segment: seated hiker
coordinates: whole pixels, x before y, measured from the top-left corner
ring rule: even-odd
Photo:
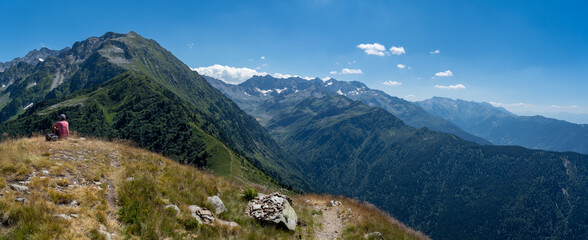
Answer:
[[[52,133],[57,134],[57,137],[58,135],[60,139],[67,139],[69,136],[69,124],[66,120],[66,118],[65,114],[61,114],[59,117],[60,121],[56,122],[52,127]]]

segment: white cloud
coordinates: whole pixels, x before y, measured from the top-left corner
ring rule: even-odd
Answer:
[[[335,71],[331,71],[328,73],[333,74],[361,74],[363,73],[361,69],[354,69],[344,68],[339,72]]]
[[[353,69],[343,68],[340,73],[341,74],[361,74],[363,73],[361,69]]]
[[[397,81],[387,81],[382,83],[385,85],[392,86],[398,86],[402,85],[402,83]]]
[[[439,72],[435,74],[435,76],[442,77],[448,77],[453,76],[453,73],[449,70],[447,70],[443,72]]]
[[[466,87],[462,84],[459,84],[455,85],[437,85],[433,86],[436,88],[445,89],[465,89]]]
[[[331,77],[325,77],[320,79],[324,81],[322,82],[324,82],[328,81],[332,79]]]
[[[384,45],[377,43],[373,43],[375,44],[361,44],[357,45],[357,47],[363,50],[366,54],[371,55],[384,56],[386,55],[385,50],[386,52],[386,49]]]
[[[297,75],[283,74],[279,73],[275,73],[270,75],[276,78],[280,78],[287,79],[287,78],[296,77],[301,78],[307,80],[311,80],[315,78],[309,77],[304,77]]]
[[[195,44],[193,43],[189,43],[188,45],[189,49],[192,49]]]
[[[209,76],[226,82],[232,84],[237,84],[246,80],[247,80],[255,75],[268,75],[264,72],[257,72],[256,70],[248,68],[239,68],[215,64],[214,66],[194,68],[191,70],[197,71],[199,74]]]
[[[207,67],[192,68],[192,70],[197,72],[202,75],[204,75],[218,79],[230,84],[238,84],[247,80],[256,75],[261,76],[269,75],[265,72],[259,72],[254,69],[246,68],[239,68],[215,64],[215,65]],[[304,76],[294,75],[278,73],[275,73],[270,75],[276,78],[283,78],[298,77],[303,79],[310,80],[315,78]]]
[[[390,48],[390,53],[396,55],[401,55],[405,54],[405,50],[404,47],[398,47],[394,46]]]
[[[261,56],[260,59],[264,60],[265,58],[265,56]]]
[[[440,50],[436,49],[438,50],[431,51],[430,54],[432,55],[441,53],[440,52]]]
[[[416,97],[414,94],[410,94],[403,97],[405,99],[412,99]]]
[[[397,68],[402,69],[406,68],[406,65],[402,64],[397,64],[397,66],[396,64]]]

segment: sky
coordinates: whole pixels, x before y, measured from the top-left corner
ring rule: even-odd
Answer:
[[[21,1],[0,1],[0,62],[24,56],[29,50],[42,48],[61,49],[92,36],[100,36],[109,31],[126,33],[133,30],[146,38],[154,39],[190,67],[233,83],[241,82],[255,74],[271,74],[278,77],[294,76],[362,82],[370,87],[410,101],[418,101],[436,96],[491,103],[522,115],[541,115],[558,118],[578,123],[588,123],[588,10],[588,4],[583,1],[417,1],[347,1],[325,0],[275,1],[59,1]]]

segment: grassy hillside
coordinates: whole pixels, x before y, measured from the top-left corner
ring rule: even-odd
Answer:
[[[582,239],[587,238],[588,216],[588,156],[574,153],[559,153],[504,146],[484,146],[465,141],[452,135],[408,127],[399,119],[382,109],[373,108],[341,96],[305,100],[292,111],[281,115],[271,121],[268,127],[279,142],[300,159],[300,164],[309,180],[319,191],[355,197],[370,202],[387,211],[410,226],[429,234],[436,239],[466,239],[470,238],[499,239],[543,238]]]
[[[397,221],[371,206],[346,198],[321,195],[293,195],[294,207],[300,221],[296,231],[287,231],[270,226],[264,226],[244,214],[247,202],[240,194],[248,185],[240,181],[214,176],[150,152],[132,147],[124,143],[110,142],[88,139],[74,139],[56,142],[47,142],[41,137],[11,139],[0,142],[0,151],[3,157],[0,166],[0,239],[106,239],[106,233],[117,239],[161,239],[165,238],[180,239],[300,239],[311,239],[329,230],[331,223],[338,223],[339,227],[335,237],[346,239],[357,239],[377,230],[387,239],[428,239],[421,234],[407,228]],[[220,224],[212,225],[198,225],[190,216],[188,205],[194,204],[214,209],[205,199],[217,193],[229,210],[215,217],[238,223],[239,227],[228,227]],[[181,212],[177,217],[174,211],[163,207],[168,204],[176,204]],[[343,206],[327,207],[326,201],[337,200],[342,202]],[[252,184],[259,191],[267,193],[277,190]],[[25,191],[14,190],[13,184],[28,187]]]

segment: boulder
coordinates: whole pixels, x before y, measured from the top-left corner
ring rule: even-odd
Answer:
[[[207,201],[211,203],[215,208],[215,214],[219,214],[227,211],[227,209],[222,201],[217,194],[216,196],[209,197],[208,196]]]
[[[333,200],[331,200],[329,204],[330,207],[333,207],[342,205],[343,204],[339,201]]]
[[[173,205],[169,204],[171,205],[167,205],[163,208],[167,209],[170,208],[174,210],[176,214],[177,217],[181,212],[178,206],[177,205]]]
[[[209,210],[205,208],[202,208],[196,205],[191,205],[190,204],[189,209],[191,212],[192,217],[194,217],[199,223],[200,224],[211,224],[213,223],[215,219],[213,213]]]
[[[383,235],[381,233],[376,231],[376,232],[369,233],[364,235],[364,238],[367,239],[372,239],[383,240],[385,239]]]
[[[294,210],[291,206],[291,199],[284,195],[277,193],[273,193],[268,195],[259,196],[251,200],[248,204],[246,210],[247,215],[257,220],[262,222],[285,226],[288,229],[292,231],[296,229],[297,221],[297,216]]]
[[[216,220],[216,224],[223,225],[233,228],[238,227],[240,226],[235,222],[229,221],[227,221],[220,219],[217,218]]]

